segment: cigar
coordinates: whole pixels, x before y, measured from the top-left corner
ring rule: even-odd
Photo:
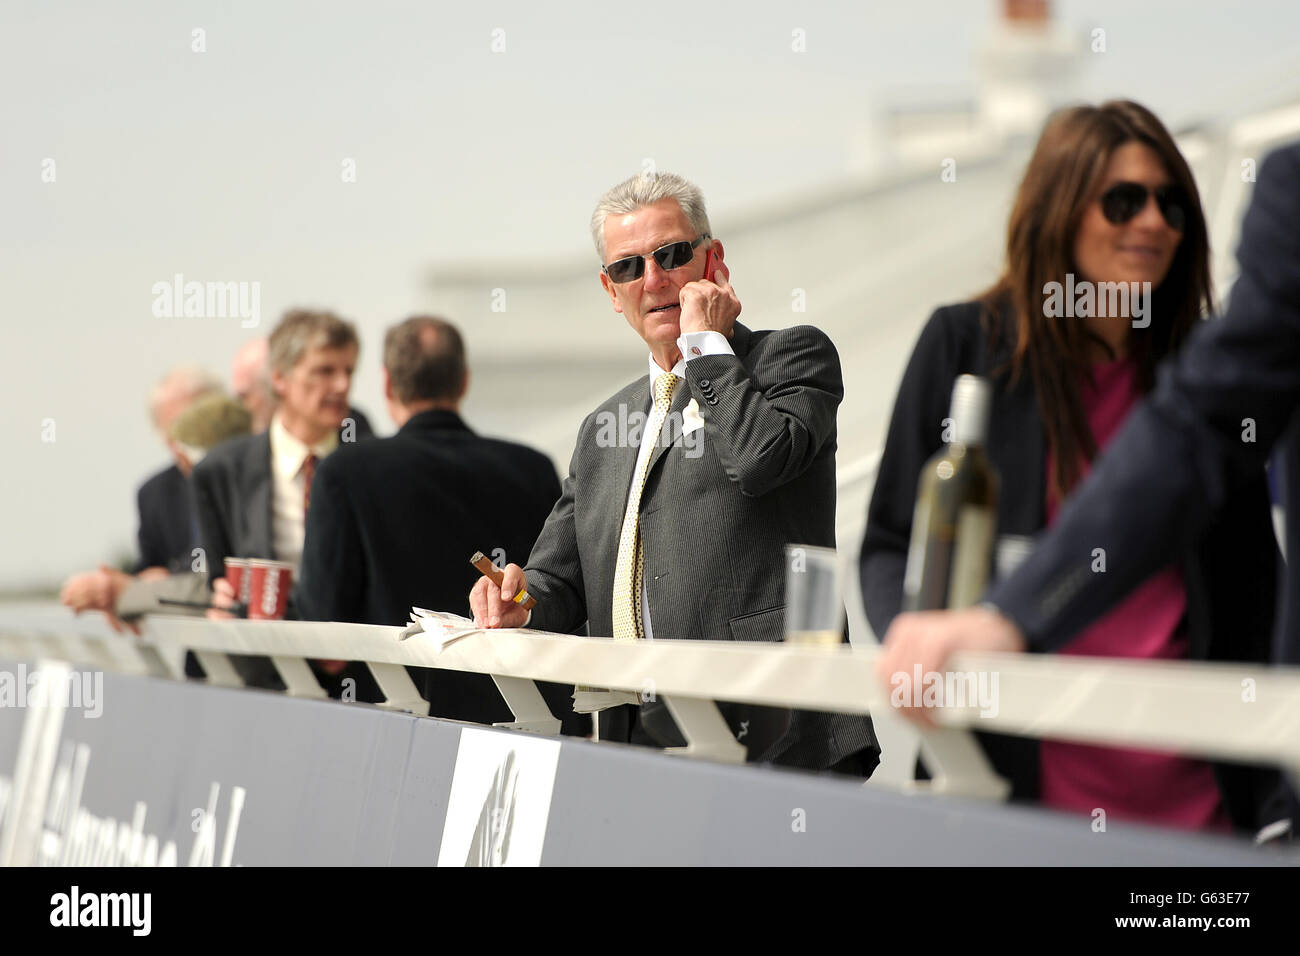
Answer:
[[[469,561],[479,572],[491,580],[500,588],[503,580],[503,573],[494,565],[490,559],[481,552],[476,551]],[[511,599],[525,610],[532,610],[536,605],[536,599],[529,595],[526,590],[522,590]]]

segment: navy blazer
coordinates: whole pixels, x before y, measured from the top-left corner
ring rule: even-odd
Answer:
[[[148,478],[139,488],[137,498],[139,518],[138,535],[139,561],[136,572],[152,567],[165,567],[172,573],[191,571],[193,558],[192,549],[199,544],[190,483],[175,464]]]
[[[322,461],[314,477],[299,579],[292,603],[301,619],[401,626],[407,622],[412,605],[470,616],[468,594],[481,575],[468,561],[475,551],[523,564],[561,490],[551,459],[524,445],[478,436],[453,411],[429,410],[414,414],[393,437],[342,446]],[[408,668],[436,716],[487,724],[514,719],[490,676],[430,668]],[[572,712],[571,686],[538,681],[540,691],[565,734],[589,734],[591,718]],[[358,674],[358,700],[376,699],[367,674]]]

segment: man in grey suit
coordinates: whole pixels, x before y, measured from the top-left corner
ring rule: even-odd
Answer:
[[[612,304],[649,347],[648,370],[600,405],[582,424],[562,494],[524,568],[508,564],[501,588],[481,579],[470,594],[476,621],[488,627],[532,627],[555,632],[586,631],[595,637],[778,641],[783,636],[785,543],[834,546],[836,413],[844,391],[837,352],[826,335],[813,327],[754,332],[735,321],[741,310],[719,240],[713,239],[699,188],[678,176],[661,173],[627,180],[604,194],[592,218],[593,239],[603,264],[599,278]],[[837,768],[866,776],[878,760],[878,748],[867,718],[803,714],[725,703],[722,713],[751,757],[815,769]],[[606,708],[601,715],[599,737],[657,745],[681,744],[680,734],[660,702]],[[539,603],[527,614],[508,598],[525,588]],[[716,269],[711,282],[705,275],[710,261]]]

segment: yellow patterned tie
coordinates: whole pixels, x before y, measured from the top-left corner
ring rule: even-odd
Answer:
[[[644,638],[642,611],[643,554],[640,542],[638,521],[641,496],[654,452],[650,448],[634,477],[621,530],[613,589],[613,636],[615,640],[634,640]],[[641,703],[636,691],[613,691],[579,685],[574,689],[574,710],[578,713],[591,713],[624,703]],[[654,387],[654,408],[647,423],[643,443],[657,441],[669,410],[673,389],[680,378],[672,373],[663,373],[656,379]]]
[[[633,480],[620,535],[613,590],[613,637],[617,640],[632,640],[644,638],[642,610],[642,588],[644,563],[639,531],[639,513],[641,497],[653,454],[648,452]],[[657,377],[654,386],[654,408],[647,423],[643,443],[657,441],[668,413],[673,390],[680,378],[669,371]]]

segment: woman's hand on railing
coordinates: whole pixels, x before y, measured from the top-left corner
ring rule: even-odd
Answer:
[[[470,605],[476,626],[490,628],[512,628],[524,626],[530,614],[511,599],[526,589],[526,580],[523,570],[519,565],[511,563],[504,568],[501,588],[485,576],[479,579],[470,593]]]

